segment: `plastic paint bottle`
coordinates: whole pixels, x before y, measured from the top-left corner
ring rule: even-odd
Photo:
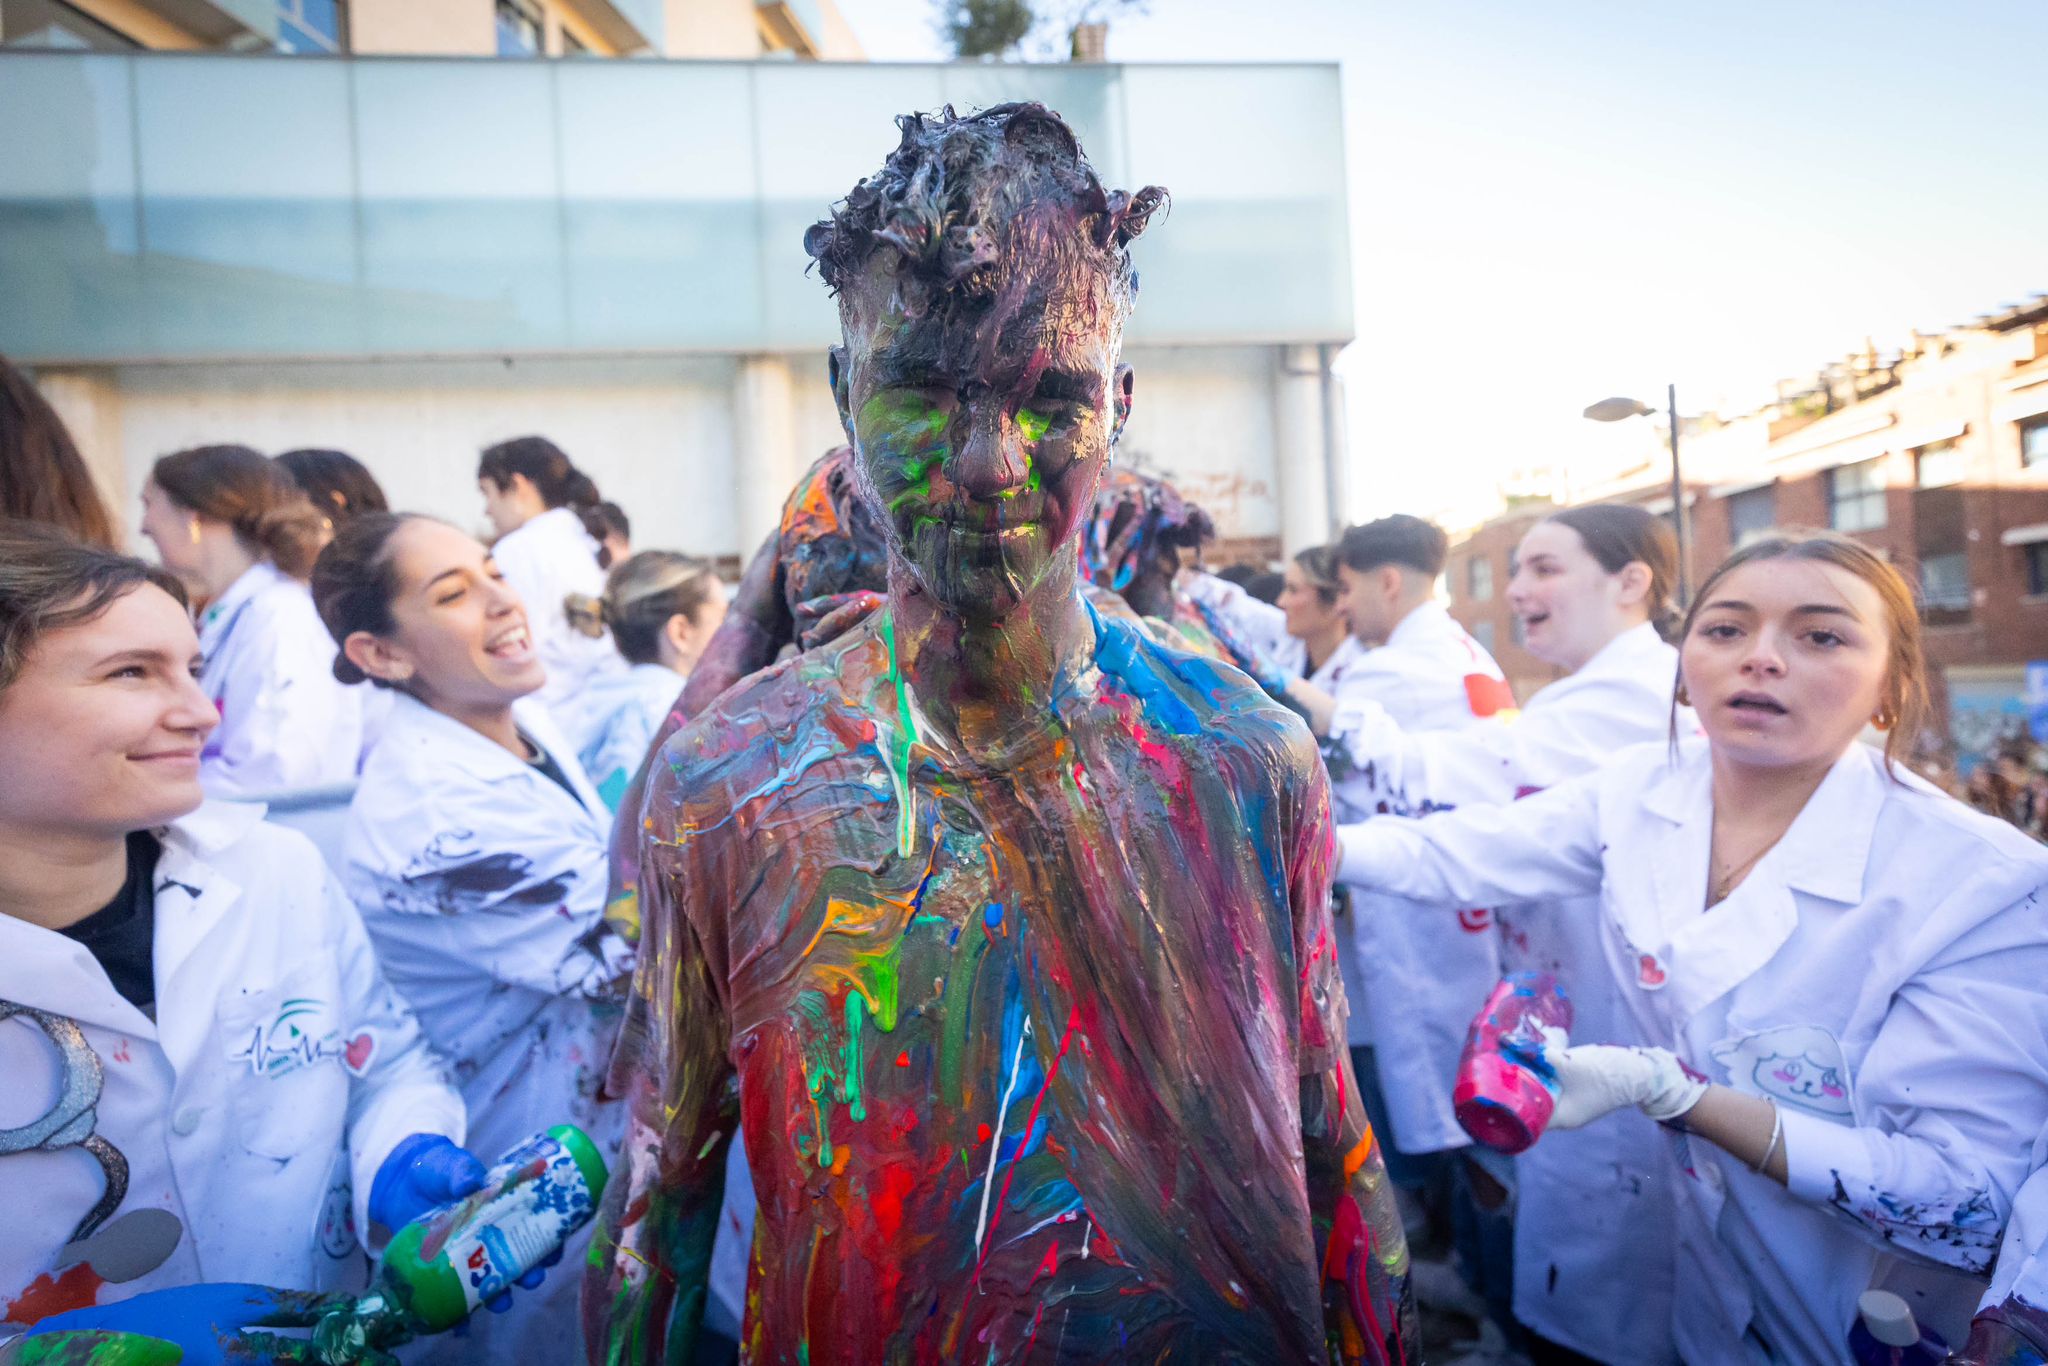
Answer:
[[[1899,1295],[1883,1290],[1867,1290],[1858,1299],[1858,1319],[1851,1327],[1847,1342],[1856,1366],[1938,1366],[1949,1355],[1946,1342],[1933,1332],[1919,1328],[1908,1304]]]
[[[1569,1031],[1574,1010],[1560,984],[1550,973],[1520,972],[1503,977],[1471,1024],[1459,1064],[1453,1096],[1454,1112],[1462,1127],[1479,1143],[1506,1154],[1518,1153],[1533,1145],[1555,1110],[1554,1079],[1543,1057],[1543,1027]]]

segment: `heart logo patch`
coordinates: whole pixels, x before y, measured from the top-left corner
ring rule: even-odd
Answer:
[[[376,1054],[378,1041],[373,1031],[365,1029],[345,1043],[342,1059],[345,1069],[354,1076],[361,1077],[366,1073]]]
[[[1638,978],[1639,986],[1646,990],[1658,990],[1666,985],[1668,977],[1666,969],[1654,954],[1644,953],[1639,955]]]

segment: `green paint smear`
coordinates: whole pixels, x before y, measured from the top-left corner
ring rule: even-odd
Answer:
[[[846,999],[845,1012],[847,1034],[843,1091],[848,1104],[850,1117],[857,1123],[867,1118],[862,1091],[863,1083],[861,1049],[862,1027],[866,1012],[866,1004],[861,994],[849,992]],[[893,983],[893,970],[890,975]]]
[[[1020,408],[1016,415],[1016,425],[1026,440],[1035,443],[1043,439],[1051,424],[1050,417],[1029,408]]]
[[[913,851],[915,828],[914,795],[910,783],[910,750],[917,740],[916,727],[909,686],[901,670],[893,628],[893,612],[885,610],[881,615],[880,632],[888,654],[888,672],[895,689],[897,704],[897,722],[890,740],[890,775],[898,807],[898,856],[908,858]]]

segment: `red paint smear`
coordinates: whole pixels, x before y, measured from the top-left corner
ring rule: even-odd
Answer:
[[[1034,1284],[1042,1276],[1050,1278],[1056,1274],[1058,1246],[1056,1241],[1048,1245],[1045,1255],[1027,1282],[1027,1287]]]
[[[1348,1306],[1368,1346],[1369,1360],[1376,1366],[1393,1366],[1385,1351],[1385,1333],[1370,1302],[1367,1267],[1370,1261],[1371,1235],[1355,1198],[1347,1193],[1338,1203],[1324,1262],[1323,1274],[1326,1282],[1334,1281],[1343,1286]],[[1404,1361],[1405,1365],[1405,1345],[1400,1345]]]
[[[907,1050],[899,1053],[895,1061],[896,1066],[906,1068],[911,1064]]]
[[[1070,1006],[1070,1011],[1060,1044],[1032,1106],[1017,1147],[1005,1171],[1003,1184],[990,1219],[985,1240],[973,1275],[977,1285],[983,1267],[994,1246],[994,1236],[1013,1179],[1016,1166],[1024,1151],[1028,1137],[1035,1125],[1045,1097],[1048,1093],[1079,1022],[1079,1008]]]
[[[10,1303],[0,1321],[25,1325],[33,1325],[48,1317],[96,1305],[98,1290],[106,1283],[86,1262],[80,1262],[60,1274],[44,1273],[26,1287],[22,1294]]]
[[[905,1197],[917,1188],[917,1175],[909,1163],[897,1162],[884,1167],[878,1175],[878,1181],[871,1188],[871,1202],[878,1231],[885,1245],[895,1243],[902,1228]]]
[[[982,1143],[986,1143],[991,1136],[992,1131],[990,1127],[987,1123],[983,1122],[977,1126],[977,1142]]]

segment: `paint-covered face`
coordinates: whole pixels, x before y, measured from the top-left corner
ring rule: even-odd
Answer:
[[[1297,639],[1315,639],[1344,623],[1345,619],[1337,604],[1325,601],[1298,563],[1290,562],[1284,571],[1284,584],[1277,603],[1283,613],[1285,629],[1288,635]]]
[[[1877,590],[1849,571],[1811,560],[1772,558],[1742,564],[1715,583],[1681,646],[1681,677],[1702,725],[1716,751],[1743,763],[1771,767],[1828,762],[1841,754],[1879,707],[1888,675],[1889,628]]]
[[[94,619],[48,632],[35,642],[18,677],[0,696],[0,822],[18,828],[112,835],[157,826],[187,814],[200,804],[199,763],[203,742],[220,721],[216,709],[198,686],[199,646],[186,609],[161,589],[146,584],[121,595]]]
[[[835,358],[835,393],[855,445],[862,492],[882,521],[892,554],[939,603],[963,616],[985,620],[1003,616],[1040,584],[1055,565],[1073,567],[1080,528],[1129,403],[1130,371],[1118,365],[1121,313],[1106,271],[1086,261],[1021,262],[985,307],[936,307],[923,317],[909,317],[895,288],[893,251],[878,251],[861,282],[841,299],[846,346]]]
[[[529,631],[524,606],[483,546],[461,531],[430,519],[413,519],[394,532],[390,549],[399,585],[391,603],[396,629],[381,645],[388,657],[378,657],[373,673],[410,685],[440,711],[503,706],[540,688],[547,678]]]

